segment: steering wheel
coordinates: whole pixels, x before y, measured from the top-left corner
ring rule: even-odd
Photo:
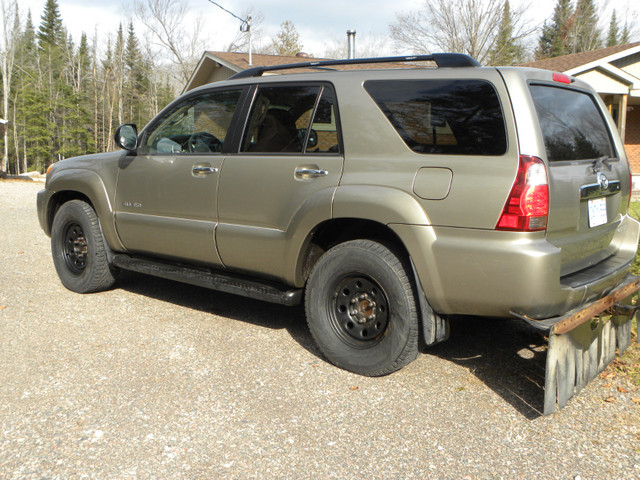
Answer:
[[[221,150],[222,142],[215,136],[207,132],[202,131],[193,134],[188,138],[187,145],[188,151],[194,153],[200,153],[217,152]]]

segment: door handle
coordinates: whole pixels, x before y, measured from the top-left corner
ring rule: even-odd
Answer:
[[[195,164],[192,169],[192,170],[193,175],[199,176],[210,175],[210,174],[218,172],[217,168],[213,167],[209,164]]]
[[[327,176],[329,172],[326,170],[322,169],[308,168],[303,167],[295,169],[295,174],[296,178],[316,178],[324,176]]]

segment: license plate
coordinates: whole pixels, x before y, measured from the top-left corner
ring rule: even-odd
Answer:
[[[607,222],[607,207],[606,198],[597,198],[588,200],[589,226],[591,228],[606,224]]]

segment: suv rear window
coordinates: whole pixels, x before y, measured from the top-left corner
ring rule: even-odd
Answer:
[[[507,145],[505,127],[501,106],[496,91],[489,82],[478,80],[401,80],[389,81],[366,81],[364,87],[380,108],[410,149],[418,153],[425,154],[488,155],[498,156],[505,153]]]
[[[614,156],[610,136],[603,117],[592,96],[586,93],[559,87],[540,85],[531,85],[530,89],[539,120],[549,161],[566,161],[583,160]]]

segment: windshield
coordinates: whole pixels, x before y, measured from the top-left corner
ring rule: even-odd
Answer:
[[[594,99],[590,94],[564,88],[540,85],[531,85],[530,89],[538,116],[544,139],[547,154],[549,162],[560,161],[591,160],[602,157],[610,158],[614,156],[610,135],[603,117]]]

